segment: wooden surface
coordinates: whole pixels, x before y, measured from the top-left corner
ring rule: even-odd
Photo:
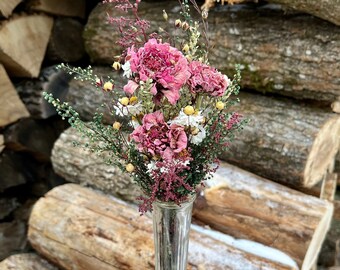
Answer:
[[[73,1],[65,0],[31,0],[28,2],[28,6],[31,10],[36,11],[40,11],[54,15],[63,16],[84,18],[85,17],[86,1],[84,0],[71,0]]]
[[[53,27],[47,50],[46,56],[47,60],[58,63],[62,62],[67,63],[78,61],[82,59],[85,54],[84,44],[82,36],[84,26],[78,21],[74,19],[70,18],[64,18],[56,18]]]
[[[5,70],[3,66],[0,63],[0,127],[3,127],[14,122],[15,122],[21,118],[28,117],[29,113],[24,105],[20,99]]]
[[[233,74],[235,64],[242,64],[242,86],[262,92],[271,92],[294,97],[321,100],[332,103],[340,94],[340,48],[338,44],[340,37],[339,27],[308,15],[287,15],[281,10],[265,8],[268,6],[241,8],[235,5],[227,8],[209,12],[209,35],[212,48],[209,55],[209,60],[212,65],[229,75]],[[103,19],[108,14],[115,16],[119,15],[112,5],[99,5],[92,11],[84,32],[85,46],[93,62],[111,65],[113,61],[113,56],[118,54],[120,50],[115,43],[117,39],[117,31]],[[169,14],[169,24],[173,24],[175,19],[179,18],[179,9],[177,1],[156,2],[150,3],[145,2],[140,9],[141,16],[151,21],[150,32],[155,31],[160,27],[167,29],[176,36],[182,35],[179,29],[175,32],[173,25],[167,25],[161,15],[163,8]]]
[[[340,10],[339,1],[335,0],[325,0],[321,2],[317,0],[270,0],[267,2],[275,3],[279,4],[288,9],[292,9],[303,12],[308,13],[338,25],[340,25]],[[216,2],[221,2],[221,1],[211,0],[205,0],[204,7],[206,9],[212,8]],[[222,0],[223,2],[233,4],[238,3],[249,2],[249,0]],[[259,1],[253,0],[257,3]]]
[[[21,254],[13,255],[0,262],[0,270],[58,270],[58,268],[50,264],[49,262],[42,258],[38,255],[34,253],[25,253]]]
[[[21,15],[2,23],[0,27],[0,61],[5,67],[8,72],[11,76],[22,77],[37,77],[40,71],[41,64],[43,60],[53,24],[53,18],[45,15],[35,14],[30,15]]]
[[[70,78],[72,77],[65,72],[61,70],[57,70],[55,66],[50,66],[42,69],[37,79],[32,79],[22,80],[20,83],[16,84],[16,89],[20,96],[30,113],[33,118],[39,118],[45,119],[57,114],[56,110],[51,104],[46,101],[42,95],[44,91],[53,94],[57,98],[63,99],[65,95],[68,90],[68,85]]]
[[[207,182],[207,187],[204,191],[204,195],[197,199],[194,209],[194,218],[213,228],[240,239],[249,239],[279,249],[292,257],[302,269],[309,270],[317,260],[318,253],[324,240],[332,219],[333,207],[332,203],[296,191],[272,182],[228,164],[223,163],[212,179]]]
[[[9,17],[12,13],[13,9],[22,1],[20,0],[6,0],[4,1],[0,1],[0,17]]]
[[[4,138],[3,134],[0,134],[0,153],[5,149],[4,140]]]
[[[230,146],[221,157],[223,159],[238,166],[274,181],[280,182],[292,186],[311,187],[319,182],[327,175],[329,168],[333,166],[339,144],[340,118],[338,114],[329,113],[321,108],[314,107],[287,99],[281,99],[244,93],[239,95],[240,102],[233,109],[241,114],[250,121],[237,136]]]
[[[30,218],[28,235],[31,244],[41,254],[64,269],[81,270],[99,269],[103,270],[112,269],[154,269],[153,255],[152,220],[145,216],[140,216],[137,209],[121,201],[73,184],[69,184],[55,188],[51,191],[35,205]],[[189,269],[297,269],[294,267],[288,266],[253,255],[224,243],[222,239],[218,240],[212,237],[202,228],[198,230],[194,229],[190,233],[189,256]]]

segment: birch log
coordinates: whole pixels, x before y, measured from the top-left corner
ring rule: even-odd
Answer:
[[[9,17],[12,13],[12,12],[17,5],[22,1],[20,0],[7,0],[5,1],[0,1],[0,17]]]
[[[280,4],[287,8],[290,8],[299,11],[305,12],[331,22],[337,25],[340,25],[340,6],[338,0],[329,0],[321,2],[316,0],[269,0],[269,2],[274,3]],[[220,1],[212,0],[206,0],[202,8],[208,10],[214,6],[216,2],[222,2],[223,5],[225,2],[230,4],[246,2],[249,2],[249,0],[224,0]],[[254,0],[254,2],[258,2],[258,0]]]
[[[323,200],[293,190],[227,164],[223,164],[212,179],[208,181],[204,196],[199,198],[195,206],[194,217],[213,228],[238,238],[244,238],[259,242],[278,249],[288,254],[298,263],[300,268],[309,270],[316,261],[322,244],[331,223],[333,211],[333,205]]]
[[[26,253],[22,254],[19,254],[13,255],[0,262],[0,270],[58,270],[58,268],[52,265],[47,261],[39,256],[39,255],[32,253]]]
[[[30,242],[35,249],[51,261],[64,269],[80,270],[99,269],[103,270],[114,269],[154,269],[153,257],[152,222],[147,216],[140,216],[136,209],[119,200],[105,196],[91,190],[72,184],[68,184],[54,189],[50,192],[35,205],[30,218],[28,235]],[[219,240],[212,237],[212,232],[202,229],[192,230],[190,235],[189,258],[189,269],[297,269],[293,262],[288,256],[286,261],[289,265],[278,262],[280,255],[273,253],[279,258],[265,259],[236,248],[223,242],[222,236],[218,234]]]
[[[340,94],[340,48],[339,44],[340,36],[339,28],[319,19],[306,15],[293,16],[285,15],[284,11],[267,8],[263,6],[256,8],[248,8],[233,6],[233,7],[211,11],[208,18],[210,43],[212,47],[209,55],[210,63],[223,72],[229,75],[234,74],[234,64],[242,64],[242,86],[262,92],[272,92],[289,96],[333,102]],[[98,5],[92,12],[84,31],[85,47],[93,62],[112,64],[114,55],[119,54],[120,50],[116,43],[118,36],[117,31],[104,19],[107,14],[120,17],[113,5]],[[150,32],[155,31],[160,27],[169,31],[174,36],[181,36],[181,32],[173,27],[174,20],[179,18],[179,6],[177,1],[155,2],[149,3],[142,3],[140,7],[140,15],[151,22]],[[163,9],[168,13],[170,26],[166,24],[161,14]]]

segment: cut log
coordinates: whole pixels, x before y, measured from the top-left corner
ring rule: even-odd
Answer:
[[[308,13],[338,25],[340,25],[340,8],[338,0],[332,0],[324,1],[321,5],[320,1],[315,0],[309,1],[311,0],[269,0],[268,2],[280,4],[292,9]],[[208,10],[214,6],[215,2],[221,2],[218,0],[206,0],[202,8]],[[249,0],[222,0],[222,3],[227,2],[230,4],[246,2],[249,2]],[[254,0],[254,2],[258,2],[258,0]]]
[[[287,99],[276,99],[274,98],[244,93],[239,96],[241,102],[232,109],[247,117],[250,121],[237,136],[228,149],[221,157],[226,161],[264,177],[296,188],[301,187],[312,187],[322,180],[333,165],[339,147],[340,118],[338,114],[329,113],[320,108],[309,106]]]
[[[24,105],[21,101],[5,70],[3,66],[0,63],[0,127],[10,124],[16,121],[21,118],[28,117],[29,113]]]
[[[17,151],[21,151],[28,152],[40,161],[49,161],[51,153],[54,143],[61,133],[66,125],[66,123],[63,123],[61,119],[57,119],[56,121],[50,120],[35,120],[30,118],[28,119],[24,119],[6,129],[4,133],[6,146],[10,149]]]
[[[301,98],[313,99],[333,102],[340,94],[340,48],[337,44],[340,39],[340,32],[338,27],[316,18],[307,15],[295,16],[284,15],[284,10],[274,10],[263,7],[253,8],[235,6],[224,10],[211,11],[208,18],[209,24],[209,33],[212,48],[209,55],[210,63],[223,72],[230,75],[234,73],[234,64],[242,64],[242,86],[257,90],[261,92],[271,92]],[[98,5],[92,12],[84,31],[85,47],[93,62],[112,64],[114,55],[120,54],[120,50],[116,43],[118,32],[103,19],[109,14],[115,17],[121,15],[114,7],[115,3],[110,5]],[[162,2],[142,3],[140,7],[140,15],[151,21],[150,31],[158,31],[160,26],[165,29],[170,28],[170,33],[177,37],[180,33],[171,26],[167,27],[161,14],[163,9],[168,12],[170,25],[178,18],[179,5],[177,1]]]
[[[20,221],[12,221],[14,222],[10,222],[0,223],[0,261],[6,258],[12,254],[15,253],[19,252],[25,248],[27,244],[27,240],[26,233],[27,233],[25,223]]]
[[[331,222],[333,210],[333,205],[325,201],[293,190],[262,178],[227,164],[223,164],[211,180],[206,183],[208,187],[204,192],[204,196],[198,199],[194,209],[194,217],[213,228],[235,237],[249,239],[279,249],[292,257],[299,265],[303,269],[309,270],[316,261],[318,254]]]
[[[324,180],[321,189],[320,194],[320,198],[325,200],[332,201],[334,200],[337,187],[337,184],[338,174],[333,173],[335,174],[328,174]]]
[[[338,97],[331,105],[333,112],[340,113],[340,98]]]
[[[73,1],[65,0],[30,0],[27,5],[27,9],[28,8],[34,11],[40,11],[54,15],[62,16],[73,17],[85,18],[86,4],[86,0],[71,0]]]
[[[20,0],[7,0],[5,1],[0,1],[0,17],[9,17],[12,13],[12,12],[17,5],[22,1]]]
[[[58,270],[58,268],[50,264],[49,262],[42,258],[38,255],[34,253],[22,253],[24,254],[19,254],[13,255],[0,262],[0,270]]]
[[[5,21],[0,27],[0,61],[5,67],[9,74],[16,77],[36,77],[39,75],[41,64],[43,60],[52,28],[53,24],[53,18],[43,15],[33,14],[35,15],[24,15],[15,17],[8,21]]]
[[[74,19],[68,18],[57,18],[54,23],[51,36],[49,42],[47,49],[46,57],[48,61],[55,62],[64,62],[68,63],[77,61],[82,59],[85,54],[84,44],[83,41],[82,34],[84,26],[78,21]]]
[[[335,202],[334,200],[334,219],[336,219],[340,221],[340,201],[336,200]]]
[[[3,134],[0,134],[0,155],[1,153],[5,148],[4,142],[4,138]]]
[[[29,241],[36,250],[51,261],[64,269],[80,270],[89,269],[154,269],[153,257],[152,222],[147,216],[140,216],[136,209],[123,202],[111,197],[107,197],[91,190],[72,184],[68,184],[54,189],[36,203],[32,212],[29,223]],[[214,232],[202,229],[192,229],[190,236],[189,253],[189,269],[297,269],[292,260],[287,256],[286,264],[280,263],[275,258],[267,259],[248,253],[235,247],[239,242],[235,240],[235,245],[231,246],[222,241],[227,237],[217,233],[218,240],[211,236]]]
[[[38,79],[32,80],[26,80],[22,81],[16,85],[16,88],[23,102],[24,102],[32,117],[37,118],[41,118],[45,119],[57,114],[55,108],[44,99],[42,95],[44,91],[51,93],[57,98],[63,99],[67,92],[68,88],[68,83],[71,78],[72,77],[62,70],[57,70],[56,66],[53,66],[42,69]]]
[[[318,263],[323,266],[330,267],[336,265],[337,265],[339,254],[337,248],[338,250],[338,244],[340,240],[340,221],[338,220],[332,220],[332,225],[323,244],[319,257]]]

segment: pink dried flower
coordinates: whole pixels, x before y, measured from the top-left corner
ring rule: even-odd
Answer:
[[[123,87],[124,92],[130,95],[132,95],[138,87],[139,85],[135,82],[131,80],[129,80],[127,84]]]
[[[154,39],[150,39],[144,46],[135,51],[134,47],[130,48],[127,53],[129,60],[132,72],[136,73],[140,80],[145,81],[150,78],[155,83],[157,100],[158,100],[164,95],[171,104],[175,104],[180,96],[179,90],[186,82],[190,75],[188,68],[188,61],[180,51],[166,43],[161,43]]]
[[[189,68],[191,75],[188,81],[189,86],[191,91],[197,93],[201,92],[206,93],[212,96],[222,96],[225,92],[228,86],[229,82],[228,78],[212,67],[202,63],[198,61],[192,61],[189,66]]]
[[[177,154],[183,151],[187,146],[187,137],[183,127],[178,125],[173,124],[169,127],[164,120],[164,116],[160,111],[156,111],[156,112],[148,114],[143,117],[142,125],[137,127],[131,134],[129,137],[137,143],[137,147],[139,151],[144,153],[148,153],[155,157],[159,158],[160,157],[165,160],[170,160]]]

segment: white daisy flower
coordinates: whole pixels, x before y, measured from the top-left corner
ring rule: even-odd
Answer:
[[[121,67],[124,71],[123,76],[127,78],[130,78],[132,75],[131,67],[130,66],[130,62],[128,61],[124,63]]]

